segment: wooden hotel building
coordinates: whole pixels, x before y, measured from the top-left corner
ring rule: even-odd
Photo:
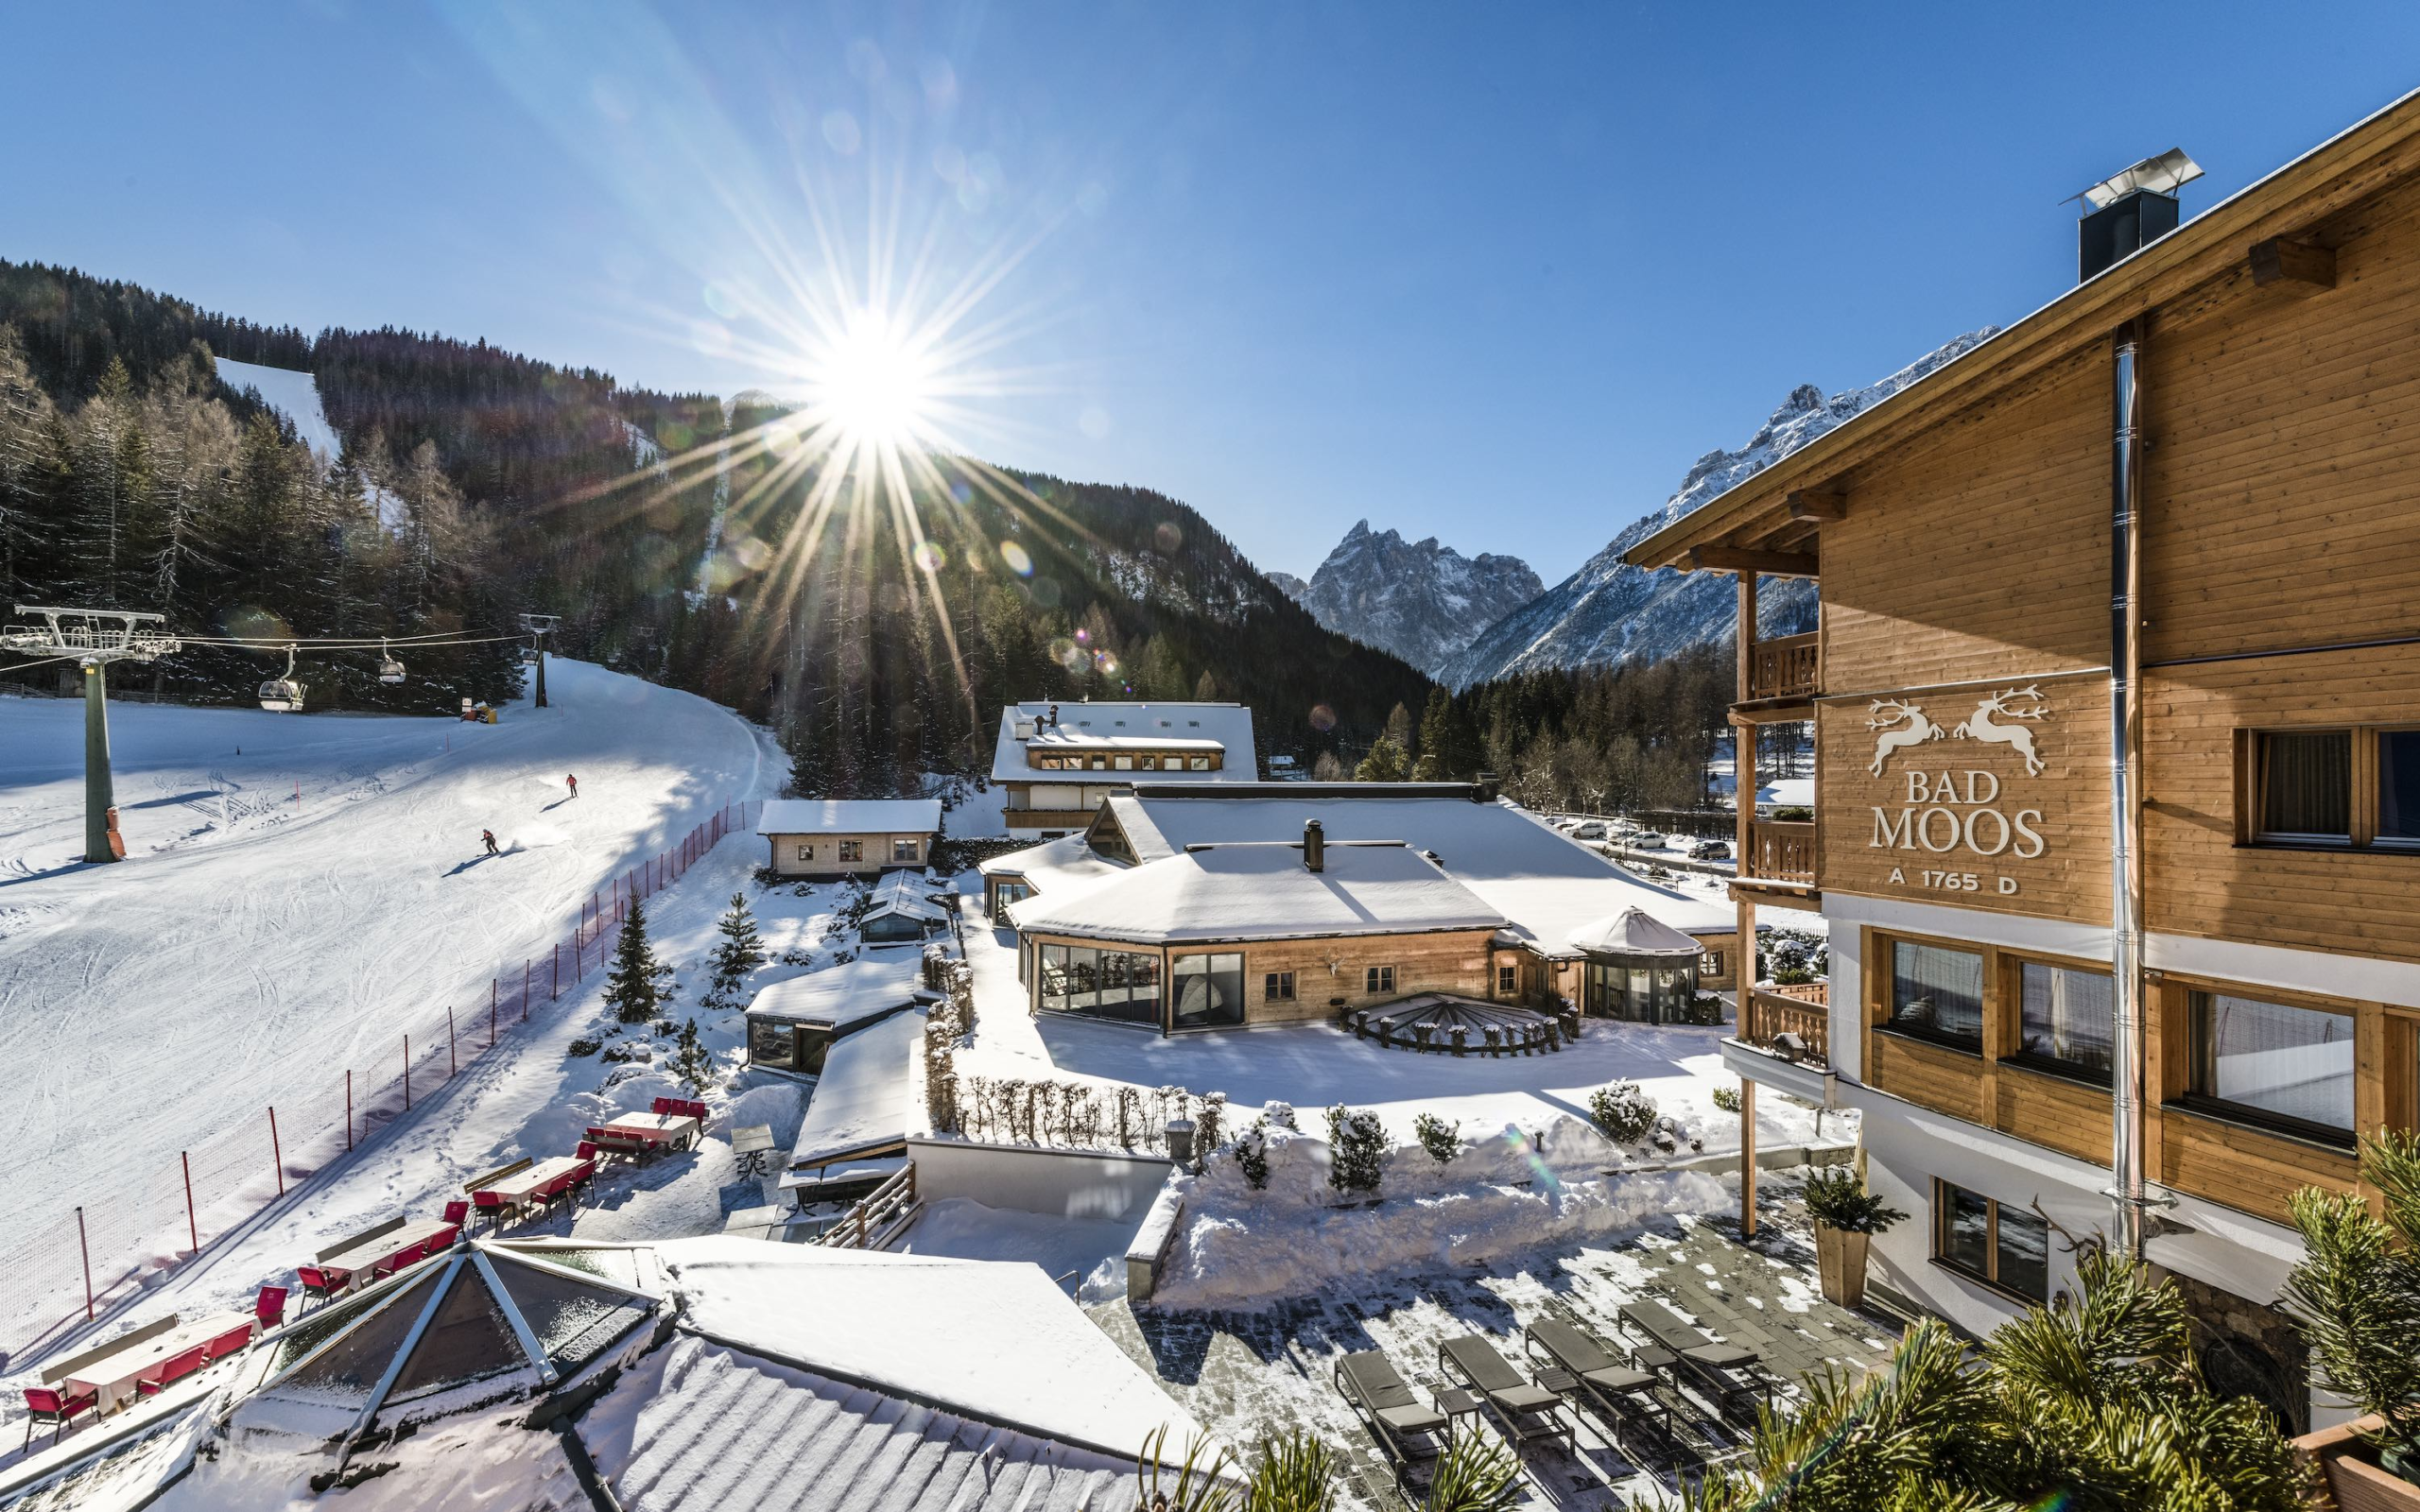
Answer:
[[[2215,1383],[2263,1398],[2299,1430],[2314,1414],[2304,1347],[2273,1305],[2301,1249],[2287,1206],[2298,1187],[2356,1188],[2358,1135],[2413,1126],[2420,1091],[2420,97],[2411,97],[2180,226],[2181,153],[2143,164],[2093,192],[2076,288],[1639,544],[1634,564],[1736,574],[1742,627],[1736,725],[1810,724],[1819,765],[1811,824],[1739,819],[1741,937],[1762,909],[1820,910],[1830,929],[1827,1001],[1747,992],[1727,1061],[1756,1084],[1861,1109],[1870,1184],[1916,1217],[1876,1242],[1876,1280],[1903,1301],[1978,1332],[2074,1285],[2075,1246],[2098,1239],[2181,1279]],[[1819,628],[1783,641],[1754,635],[1758,577],[1782,574],[1820,582]]]

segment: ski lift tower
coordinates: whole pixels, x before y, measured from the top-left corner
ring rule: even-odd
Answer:
[[[86,861],[92,864],[123,860],[124,845],[116,830],[106,713],[105,665],[121,659],[147,662],[181,650],[180,641],[149,627],[165,623],[161,613],[18,606],[17,614],[41,617],[42,625],[19,624],[0,631],[0,648],[40,656],[76,658],[84,673],[86,714]]]
[[[518,616],[524,629],[532,635],[537,646],[537,673],[533,707],[540,708],[548,707],[545,680],[545,637],[553,631],[560,623],[560,615],[522,613]]]

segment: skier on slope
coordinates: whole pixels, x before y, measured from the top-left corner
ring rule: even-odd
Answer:
[[[576,775],[567,775],[566,782],[570,797],[575,799],[579,796]]]
[[[488,855],[500,855],[501,853],[492,831],[483,829],[481,838]]]

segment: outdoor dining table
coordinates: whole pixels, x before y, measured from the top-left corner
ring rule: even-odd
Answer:
[[[343,1271],[347,1277],[346,1290],[355,1289],[366,1277],[374,1277],[379,1270],[387,1268],[407,1252],[415,1252],[430,1241],[460,1227],[441,1218],[407,1222],[320,1256],[318,1264],[323,1270]]]
[[[550,1198],[593,1170],[593,1162],[570,1156],[557,1156],[542,1160],[487,1185],[480,1191],[498,1199],[508,1208],[518,1208],[536,1200]]]
[[[588,1136],[593,1142],[682,1148],[694,1142],[700,1127],[698,1118],[683,1114],[633,1112],[617,1116],[608,1123],[589,1127]]]
[[[251,1312],[229,1312],[180,1322],[165,1332],[151,1334],[121,1349],[84,1361],[58,1383],[70,1394],[95,1393],[100,1414],[112,1413],[139,1396],[138,1383],[143,1376],[162,1364],[199,1346],[243,1329],[249,1333],[258,1321]]]
[[[731,1144],[738,1173],[759,1175],[764,1173],[768,1160],[774,1146],[769,1125],[758,1125],[734,1128],[731,1133]]]

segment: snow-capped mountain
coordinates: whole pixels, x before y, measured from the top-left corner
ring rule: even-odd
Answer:
[[[1998,331],[1991,327],[1967,334],[1871,386],[1828,396],[1812,384],[1796,387],[1741,448],[1711,451],[1696,462],[1665,505],[1628,526],[1570,577],[1495,624],[1432,675],[1457,689],[1526,670],[1660,659],[1692,645],[1714,643],[1731,635],[1737,616],[1736,590],[1729,576],[1637,569],[1622,561],[1623,554],[1641,540],[1981,343]],[[1800,579],[1770,583],[1761,601],[1765,634],[1779,635],[1812,628],[1815,585]]]
[[[1468,558],[1432,538],[1407,543],[1394,529],[1373,533],[1366,519],[1356,524],[1305,583],[1287,574],[1270,574],[1270,579],[1305,608],[1325,627],[1390,652],[1433,675],[1484,629],[1540,593],[1544,586],[1534,571],[1517,558],[1486,553]]]

